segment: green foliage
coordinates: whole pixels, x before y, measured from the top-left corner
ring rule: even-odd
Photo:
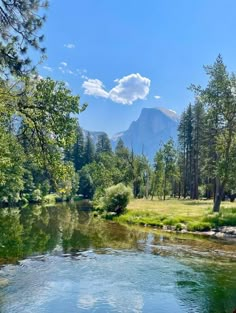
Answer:
[[[4,198],[9,202],[15,202],[18,198],[19,193],[23,188],[23,172],[24,174],[23,165],[24,157],[22,148],[17,142],[13,135],[8,133],[8,134],[4,132],[4,129],[1,129],[0,134],[0,200]]]
[[[236,226],[236,208],[224,210],[224,208],[223,207],[220,213],[216,213],[210,214],[204,218],[204,221],[207,222],[211,223],[211,225],[215,228],[223,226]]]
[[[206,88],[204,88],[194,86],[192,87],[195,92],[197,97],[203,104],[206,111],[204,133],[205,131],[205,141],[203,145],[205,156],[205,167],[210,178],[210,181],[213,182],[215,194],[214,197],[214,205],[213,209],[216,213],[219,211],[222,198],[226,187],[229,187],[233,173],[235,169],[235,144],[236,140],[235,136],[236,132],[236,93],[235,95],[236,80],[234,74],[230,75],[227,71],[226,66],[224,65],[222,57],[219,55],[213,65],[204,67],[209,78],[209,80]]]
[[[187,226],[187,230],[190,231],[207,231],[211,230],[212,226],[211,223],[207,222],[203,222],[199,221],[200,222],[190,222]]]
[[[42,195],[41,190],[37,189],[35,189],[32,193],[29,200],[30,200],[30,202],[38,203],[42,202]]]
[[[78,171],[82,168],[85,163],[84,157],[85,149],[85,145],[83,132],[81,127],[78,124],[76,135],[76,139],[75,143],[73,147],[73,160],[74,166],[76,171]]]
[[[47,5],[47,1],[36,0],[24,1],[0,1],[0,17],[1,23],[0,30],[1,38],[0,49],[1,55],[0,66],[1,70],[0,79],[0,202],[15,203],[22,198],[26,197],[32,202],[39,202],[49,191],[57,191],[62,198],[70,198],[78,191],[78,175],[69,161],[73,161],[77,171],[83,166],[80,161],[83,156],[80,150],[82,145],[80,130],[77,130],[77,120],[76,115],[84,110],[86,106],[80,107],[79,102],[79,96],[73,95],[63,82],[55,81],[49,78],[40,78],[33,72],[27,52],[28,47],[32,47],[44,54],[45,49],[41,47],[42,36],[38,32],[45,20],[43,12]],[[73,150],[73,160],[66,159],[66,151]]]
[[[96,155],[100,154],[101,153],[111,153],[112,151],[110,141],[106,133],[102,133],[102,134],[98,136],[98,138],[96,146]]]
[[[152,179],[152,194],[156,193],[157,195],[161,197],[165,200],[166,195],[169,194],[175,177],[177,177],[177,152],[174,147],[174,143],[171,138],[167,143],[165,143],[161,149],[156,153],[154,160],[154,171]]]
[[[131,192],[130,188],[127,187],[121,183],[110,187],[105,190],[105,194],[102,200],[102,205],[105,210],[109,212],[114,212],[118,214],[119,214],[123,213],[129,202],[131,196]]]
[[[20,75],[31,69],[30,65],[31,61],[27,54],[28,47],[32,47],[37,50],[40,50],[41,53],[45,53],[45,48],[40,46],[44,36],[39,34],[39,30],[42,26],[45,20],[45,15],[42,15],[43,9],[47,8],[49,2],[42,0],[26,0],[22,1],[0,1],[0,18],[1,22],[0,31],[1,38],[0,49],[0,53],[1,57],[0,62],[0,67],[6,74],[10,73]]]
[[[79,179],[80,177],[79,184],[79,194],[82,194],[85,198],[92,199],[95,191],[95,187],[91,176],[89,171],[88,167],[84,167],[80,170],[79,175]]]
[[[93,162],[95,159],[95,147],[90,135],[90,133],[88,133],[86,138],[84,150],[84,164],[88,164]]]

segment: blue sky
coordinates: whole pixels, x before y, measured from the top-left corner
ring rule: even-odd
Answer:
[[[89,103],[88,107],[79,117],[81,126],[89,130],[104,130],[110,135],[128,128],[131,122],[137,119],[142,108],[160,106],[175,110],[179,115],[193,98],[192,93],[186,88],[192,83],[205,85],[207,81],[202,65],[212,64],[220,52],[230,71],[236,71],[236,0],[110,0],[71,0],[65,1],[51,0],[47,15],[48,19],[43,29],[48,58],[39,68],[40,74],[59,80],[64,80],[75,94],[79,94],[81,98],[81,103]]]

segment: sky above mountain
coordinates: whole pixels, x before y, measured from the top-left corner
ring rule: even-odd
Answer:
[[[208,82],[202,65],[213,64],[218,54],[221,53],[229,71],[236,71],[236,42],[235,38],[236,20],[236,0],[178,0],[88,0],[84,1],[74,0],[65,1],[51,0],[49,9],[47,13],[47,21],[43,29],[48,58],[39,67],[40,74],[44,77],[49,76],[55,79],[65,81],[75,94],[79,94],[81,98],[81,103],[89,103],[88,108],[79,117],[81,126],[90,130],[102,130],[111,135],[119,131],[127,129],[132,121],[137,119],[143,107],[163,107],[176,111],[179,115],[193,98],[192,93],[186,88],[192,83],[204,85]]]

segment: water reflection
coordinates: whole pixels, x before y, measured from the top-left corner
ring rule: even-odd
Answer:
[[[20,209],[2,209],[0,212],[0,263],[15,263],[16,261],[29,256],[41,254],[54,251],[61,251],[65,253],[75,252],[81,250],[106,248],[121,249],[130,249],[139,250],[158,255],[175,255],[180,257],[184,256],[207,257],[208,260],[218,258],[236,259],[236,243],[217,241],[183,235],[157,233],[155,234],[140,228],[133,228],[106,221],[96,218],[88,211],[82,211],[76,202],[74,205],[63,204],[48,207],[38,206],[27,207]]]
[[[54,207],[46,207],[36,206],[13,210],[7,209],[0,210],[0,260],[2,264],[20,262],[20,266],[5,266],[0,272],[0,313],[50,312],[176,312],[217,313],[232,312],[236,305],[236,244],[174,234],[152,233],[140,228],[132,228],[95,218],[87,211],[81,211],[76,204],[70,206],[61,204]]]

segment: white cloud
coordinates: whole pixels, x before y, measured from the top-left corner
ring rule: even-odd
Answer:
[[[139,99],[145,99],[149,92],[150,84],[151,82],[149,78],[143,77],[138,73],[136,74],[131,74],[122,78],[118,80],[116,80],[117,85],[112,89],[110,90],[109,94],[109,98],[113,101],[118,103],[127,104],[131,105],[133,102]]]
[[[47,71],[52,72],[53,70],[51,67],[47,66],[43,66],[43,70],[44,69]]]
[[[91,95],[96,97],[100,97],[107,98],[109,97],[109,93],[106,91],[105,91],[103,83],[100,80],[96,79],[89,79],[85,81],[82,86],[85,90],[84,93],[88,95]]]
[[[59,64],[63,65],[58,67],[59,71],[63,74],[68,74],[77,76],[77,74],[71,70],[67,68],[67,64],[66,62],[62,62]]]
[[[76,69],[76,72],[80,75],[88,73],[87,72],[87,70],[85,69]]]
[[[65,70],[64,67],[60,67],[62,66],[58,67],[59,70],[64,74],[65,74]]]
[[[89,78],[88,79],[87,75],[84,75],[88,72],[87,71],[86,69],[76,69],[76,73],[80,76],[80,78],[84,80],[88,80]]]
[[[116,85],[110,91],[106,91],[102,81],[95,79],[88,79],[84,82],[82,86],[85,90],[85,94],[99,97],[108,98],[114,102],[124,104],[131,105],[135,101],[139,99],[145,99],[149,92],[151,82],[149,78],[143,77],[138,73],[136,74],[131,74],[120,79],[115,79]]]
[[[75,45],[71,43],[67,43],[69,44],[64,44],[64,48],[65,47],[69,49],[71,49],[75,48]]]
[[[85,75],[81,75],[81,78],[86,80],[90,79]]]
[[[155,99],[159,99],[162,98],[158,95],[154,96]]]

